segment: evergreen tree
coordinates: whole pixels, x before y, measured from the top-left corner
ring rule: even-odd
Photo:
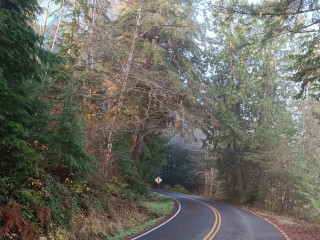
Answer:
[[[35,13],[39,10],[37,0],[29,1],[1,1],[0,6],[0,23],[1,27],[0,46],[0,127],[0,153],[1,157],[0,170],[0,175],[1,179],[7,179],[6,184],[1,184],[1,188],[10,188],[0,192],[6,193],[8,197],[14,190],[18,189],[25,180],[37,171],[35,162],[41,159],[41,155],[37,154],[32,146],[37,139],[30,139],[30,129],[33,125],[33,121],[37,118],[42,105],[39,96],[39,86],[43,77],[44,69],[44,65],[51,61],[50,56],[44,50],[40,49],[41,37],[36,34],[31,25]],[[3,203],[7,197],[2,196],[1,201]]]
[[[318,39],[319,41],[319,32],[316,27],[318,23],[319,9],[320,5],[317,1],[311,0],[299,1],[301,0],[293,0],[291,1],[263,1],[258,4],[252,4],[250,5],[246,2],[236,5],[219,5],[220,10],[243,14],[249,16],[255,17],[255,19],[265,19],[267,28],[266,27],[260,40],[263,41],[281,36],[290,36],[291,39],[295,39],[298,41],[293,41],[293,46],[296,50],[292,57],[294,65],[291,70],[293,74],[291,80],[300,83],[301,88],[296,97],[302,97],[306,92],[308,85],[313,90],[309,93],[319,99],[319,89],[318,85],[319,81],[318,66],[319,58],[317,52],[319,48]]]
[[[83,122],[80,120],[79,109],[76,102],[76,94],[72,88],[72,84],[69,84],[63,89],[61,98],[63,99],[61,114],[57,115],[56,118],[57,128],[54,134],[51,145],[51,154],[53,154],[51,160],[54,167],[50,167],[47,171],[51,171],[63,181],[68,177],[75,175],[75,179],[79,180],[88,178],[92,172],[93,166],[93,158],[87,151],[86,147],[87,141],[84,130]]]
[[[258,185],[265,181],[264,174],[269,171],[274,171],[274,167],[281,158],[274,156],[270,157],[270,152],[280,151],[280,147],[289,151],[287,139],[293,136],[293,122],[289,114],[284,114],[285,106],[281,100],[284,96],[282,92],[277,90],[282,80],[277,73],[281,70],[277,65],[281,62],[282,53],[279,49],[283,40],[269,40],[264,42],[258,41],[264,31],[264,21],[256,21],[254,17],[232,12],[220,12],[219,9],[214,9],[213,22],[211,31],[215,32],[208,57],[211,71],[207,82],[208,88],[203,97],[205,105],[212,107],[209,111],[218,123],[214,128],[211,138],[216,144],[215,150],[220,152],[216,165],[224,182],[226,194],[228,198],[252,202],[264,197],[259,196],[260,189],[263,195],[269,191],[269,186]],[[228,4],[236,9],[239,3],[230,2]]]

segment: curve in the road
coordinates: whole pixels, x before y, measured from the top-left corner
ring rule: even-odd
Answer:
[[[208,240],[212,240],[219,230],[219,226],[221,225],[220,214],[211,206],[195,199],[192,199],[185,195],[184,196],[171,192],[167,192],[161,191],[159,192],[177,201],[180,207],[181,211],[164,223],[138,236],[131,239],[132,240],[154,240],[158,239],[165,240],[177,240],[181,239],[186,240],[204,239]]]
[[[179,205],[179,210],[175,215],[165,222],[149,231],[130,240],[133,240],[190,240],[262,240],[285,240],[285,239],[282,233],[272,225],[261,218],[247,211],[233,207],[223,203],[195,196],[159,190],[159,192],[177,201]]]
[[[140,238],[150,233],[151,232],[155,231],[157,229],[166,224],[176,217],[179,213],[181,209],[181,205],[180,202],[175,199],[171,197],[169,198],[171,198],[178,203],[178,209],[176,213],[170,218],[166,221],[159,225],[144,233],[136,237],[131,239],[131,240],[135,240]]]
[[[205,204],[208,207],[214,212],[215,216],[215,221],[214,226],[213,226],[211,231],[208,234],[203,240],[211,240],[216,236],[220,229],[221,225],[221,216],[219,212],[213,207],[209,205]]]
[[[213,212],[215,216],[215,221],[213,226],[211,230],[206,236],[203,240],[211,240],[216,236],[220,229],[221,225],[221,216],[218,210],[212,206],[205,203],[201,201],[188,197],[181,195],[183,197],[189,199],[193,201],[196,201],[206,206],[213,211]]]

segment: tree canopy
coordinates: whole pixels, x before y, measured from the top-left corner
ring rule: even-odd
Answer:
[[[110,213],[112,204],[125,198],[137,200],[154,182],[154,177],[160,175],[166,185],[179,185],[189,190],[208,196],[258,207],[311,220],[319,219],[319,174],[320,170],[319,149],[319,53],[319,5],[317,1],[263,1],[254,4],[247,1],[140,0],[130,1],[83,0],[31,0],[27,1],[1,1],[0,6],[0,225],[10,220],[1,215],[1,209],[10,209],[13,216],[22,220],[0,232],[0,237],[17,232],[19,238],[32,239],[37,229],[47,235],[67,228],[75,222],[76,216],[97,209]]]

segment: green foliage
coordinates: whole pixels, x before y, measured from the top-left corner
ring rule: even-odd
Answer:
[[[307,41],[305,40],[311,37],[302,36],[304,37],[300,37],[302,41],[300,52],[300,54],[296,54],[291,56],[293,61],[292,71],[295,72],[291,78],[293,81],[301,84],[300,92],[296,96],[296,98],[301,98],[306,95],[307,87],[309,90],[309,95],[313,97],[318,100],[320,99],[319,92],[319,81],[320,77],[318,71],[318,64],[320,59],[317,53],[319,49],[318,37],[313,38],[312,40]]]
[[[28,202],[32,200],[33,197],[31,192],[28,190],[18,190],[14,193],[18,196],[18,198],[24,199],[22,200],[28,201]]]
[[[0,40],[0,64],[1,74],[5,79],[10,80],[10,84],[16,84],[33,79],[40,80],[40,76],[41,68],[36,59],[43,50],[40,50],[38,44],[40,41],[40,36],[36,34],[34,30],[28,25],[38,8],[38,4],[36,0],[32,0],[27,2],[15,1],[5,1],[0,4],[0,23],[2,27],[2,32]]]
[[[139,172],[145,182],[149,183],[153,183],[154,179],[154,175],[155,173],[163,163],[166,157],[167,150],[168,138],[163,136],[164,135],[157,133],[156,133],[148,135],[145,139],[142,151],[142,156],[139,168]]]
[[[291,79],[301,84],[300,98],[305,93],[308,85],[308,94],[317,99],[319,94],[318,53],[318,31],[313,31],[314,19],[309,18],[302,12],[316,12],[313,8],[314,1],[272,1],[249,5],[246,1],[218,1],[212,8],[212,14],[205,22],[208,31],[214,32],[214,36],[207,36],[206,41],[209,40],[205,56],[209,66],[207,76],[206,87],[201,96],[205,110],[209,116],[208,127],[209,131],[208,138],[213,143],[212,155],[217,155],[213,164],[219,171],[217,178],[223,186],[226,197],[283,213],[288,213],[305,217],[313,211],[318,211],[318,192],[315,188],[319,184],[317,175],[319,163],[314,157],[319,152],[315,146],[316,126],[306,122],[311,116],[299,118],[308,113],[309,106],[297,109],[292,107],[296,103],[288,95],[297,89],[285,80]],[[285,33],[305,33],[296,38],[292,34],[289,41]],[[283,18],[286,13],[300,12]]]
[[[92,172],[94,159],[92,155],[90,155],[86,149],[87,138],[85,137],[83,124],[79,116],[77,103],[75,101],[75,94],[71,84],[63,89],[61,98],[63,99],[62,112],[56,118],[58,130],[54,132],[53,141],[51,148],[51,152],[54,154],[52,160],[56,166],[56,170],[59,170],[59,177],[63,179],[68,176],[72,175],[78,180],[88,177]]]
[[[151,193],[141,200],[140,203],[148,207],[155,215],[153,219],[142,225],[128,230],[120,234],[110,238],[110,240],[118,240],[126,238],[135,234],[141,232],[160,221],[171,213],[172,209],[173,211],[174,204],[173,200],[167,197],[157,193]]]
[[[27,85],[22,84],[14,90],[10,89],[5,79],[2,76],[0,79],[1,89],[0,95],[1,99],[0,108],[0,122],[1,126],[0,143],[1,145],[0,152],[2,160],[0,173],[2,176],[14,169],[18,172],[14,173],[19,175],[19,171],[26,171],[27,174],[32,174],[35,170],[35,161],[41,158],[27,143],[27,139],[30,135],[29,131],[32,121],[34,112],[33,105],[33,101],[37,101],[34,96],[28,94],[33,91],[27,87]]]
[[[307,210],[303,211],[306,212],[304,218],[307,214],[311,218],[317,216],[312,213],[315,209],[318,213],[320,210],[320,204],[318,200],[320,197],[320,191],[318,187],[320,183],[318,176],[319,174],[319,164],[311,159],[307,156],[300,152],[297,152],[289,163],[289,167],[285,170],[289,173],[291,183],[294,185],[296,195],[296,199],[300,199],[299,200],[296,207],[301,209],[305,208]]]
[[[36,162],[42,158],[31,146],[30,142],[33,140],[29,130],[33,127],[37,117],[37,115],[42,109],[41,103],[38,98],[38,92],[39,88],[33,82],[23,82],[14,88],[10,87],[10,83],[3,77],[0,77],[0,86],[1,84],[0,96],[1,100],[0,105],[0,122],[1,126],[0,135],[0,153],[2,160],[0,164],[0,176],[6,176],[8,172],[11,175],[10,180],[13,185],[17,184],[36,172]]]
[[[147,195],[139,202],[144,205],[145,205],[151,209],[158,217],[162,217],[166,216],[171,213],[172,209],[173,211],[174,204],[173,200],[161,194],[154,192],[152,192]]]
[[[71,175],[77,180],[88,176],[92,168],[93,157],[87,153],[83,126],[79,118],[79,113],[75,103],[75,97],[71,87],[64,89],[62,97],[62,110],[60,115],[50,116],[49,105],[54,104],[48,95],[52,93],[48,91],[46,84],[50,74],[55,74],[58,79],[64,78],[63,84],[67,85],[66,80],[71,79],[65,74],[56,74],[57,69],[53,64],[60,63],[61,59],[41,49],[41,37],[32,29],[31,25],[35,12],[39,10],[37,1],[1,1],[0,6],[0,23],[2,27],[0,39],[0,152],[1,159],[0,166],[0,189],[1,193],[0,204],[5,204],[11,196],[22,206],[21,214],[25,220],[36,222],[37,208],[44,205],[49,206],[52,212],[52,218],[60,224],[65,225],[69,224],[72,214],[78,203],[77,197],[81,193],[75,185],[64,185],[55,178],[51,177],[48,173],[60,177],[60,181]]]
[[[124,140],[116,138],[115,138],[113,143],[114,151],[114,157],[121,167],[122,171],[123,172],[125,177],[129,178],[130,176],[134,171],[134,166],[131,160],[130,159],[130,146],[128,142]]]
[[[48,203],[47,203],[50,208],[52,212],[52,219],[60,225],[63,226],[69,226],[73,211],[75,210],[76,204],[76,197],[67,187],[67,186],[58,182],[54,179],[50,177],[46,177],[44,180],[44,184],[46,185],[46,190],[49,194],[49,199]]]
[[[113,155],[122,172],[124,179],[129,185],[133,190],[143,194],[147,191],[147,187],[145,182],[143,181],[136,168],[134,165],[133,161],[131,159],[131,151],[130,146],[127,141],[117,138],[115,138],[113,142]],[[130,191],[127,192],[130,194]]]
[[[204,161],[204,157],[200,151],[194,151],[186,146],[180,143],[174,141],[169,145],[166,160],[162,165],[159,173],[163,181],[161,184],[166,186],[170,186],[170,189],[180,191],[184,192],[182,188],[184,188],[188,191],[197,191],[198,188],[201,188],[203,181],[199,179],[199,172],[206,170],[203,168],[208,167]]]
[[[160,1],[154,0],[124,2],[125,8],[117,20],[112,22],[103,15],[109,10],[105,6],[79,1],[73,7],[71,1],[66,1],[65,12],[56,44],[59,54],[66,57],[66,66],[52,67],[53,63],[61,63],[61,59],[43,50],[41,46],[46,46],[57,23],[53,20],[42,38],[31,26],[39,27],[34,14],[40,11],[37,0],[22,1],[0,1],[0,205],[6,204],[11,196],[22,207],[21,216],[35,224],[38,206],[48,206],[52,212],[51,220],[60,226],[70,226],[73,215],[79,209],[85,212],[93,206],[104,210],[124,195],[133,200],[143,199],[147,191],[147,183],[154,184],[155,173],[160,173],[165,184],[175,185],[178,191],[196,190],[200,188],[209,169],[216,168],[219,174],[209,179],[220,182],[226,197],[281,212],[295,212],[305,216],[315,210],[320,212],[319,197],[319,168],[317,144],[317,134],[296,125],[301,122],[299,110],[293,113],[288,111],[287,88],[285,80],[290,64],[291,78],[302,85],[301,97],[309,85],[308,94],[319,100],[319,33],[302,34],[294,55],[288,62],[288,47],[283,36],[272,38],[286,31],[295,33],[316,23],[310,18],[284,17],[289,9],[311,11],[312,0],[305,1],[267,2],[250,6],[244,1],[217,1],[216,5],[202,14],[210,13],[201,27],[198,23],[196,4],[207,4],[189,0]],[[206,156],[179,146],[168,148],[168,138],[163,132],[184,130],[187,120],[201,126],[208,135]],[[91,178],[94,172],[100,173],[92,153],[99,159],[105,159],[106,132],[100,129],[110,129],[119,102],[122,108],[116,118],[120,127],[113,142],[113,161],[109,161],[108,178]],[[134,30],[139,32],[134,51],[130,53]],[[121,88],[125,68],[129,69],[126,89]],[[141,26],[137,25],[137,13],[141,4]],[[166,202],[156,215],[160,215],[169,209]],[[122,102],[118,100],[120,89],[126,92]],[[151,199],[151,207],[162,205]],[[132,64],[127,58],[133,53]],[[49,18],[59,11],[53,10]]]
[[[166,160],[166,161],[162,166],[160,174],[163,179],[163,184],[172,186],[178,184],[182,184],[182,186],[185,182],[185,178],[189,176],[187,172],[185,171],[189,169],[184,168],[184,166],[188,165],[188,158],[189,152],[187,149],[183,149],[183,147],[179,145],[174,145],[170,146],[169,144],[168,154]]]
[[[2,203],[6,203],[8,199],[9,198],[7,198],[10,193],[10,191],[12,187],[10,183],[9,177],[1,177],[0,180],[0,191],[2,194],[0,196],[0,202]]]
[[[43,107],[42,100],[39,98],[42,80],[47,66],[51,66],[57,59],[52,55],[40,48],[41,39],[31,27],[30,23],[35,13],[39,9],[37,1],[33,0],[29,1],[2,1],[0,5],[0,21],[1,27],[0,46],[0,123],[1,127],[0,132],[0,154],[1,158],[0,169],[0,178],[6,181],[4,193],[6,193],[1,200],[1,204],[5,203],[5,199],[9,197],[9,194],[20,188],[29,176],[37,173],[37,162],[42,159],[41,155],[35,151],[33,144],[35,135],[31,131],[38,117],[39,112],[43,111]]]
[[[129,185],[127,183],[123,182],[115,176],[114,176],[106,183],[105,184],[105,189],[108,195],[118,195],[120,193],[124,193]],[[127,195],[126,193],[125,195]]]
[[[136,167],[131,157],[131,148],[128,142],[120,138],[116,138],[113,143],[113,155],[117,163],[121,169],[125,183],[120,180],[122,179],[112,179],[108,182],[106,186],[108,191],[116,193],[123,193],[127,196],[132,198],[137,199],[137,198],[133,192],[137,192],[141,194],[145,194],[147,189],[146,183],[153,183],[153,178],[156,171],[160,166],[165,158],[166,150],[167,138],[159,134],[154,133],[146,137],[144,141],[144,145],[142,151],[142,157],[138,169]]]
[[[167,190],[174,191],[187,194],[191,194],[190,191],[189,191],[183,186],[179,184],[173,186],[167,185],[163,186],[163,188]]]

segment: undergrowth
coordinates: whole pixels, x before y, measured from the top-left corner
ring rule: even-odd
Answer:
[[[172,186],[168,185],[165,185],[162,187],[163,189],[177,192],[188,194],[190,194],[190,191],[189,191],[183,186],[179,184],[177,185]]]
[[[150,193],[150,194],[143,197],[140,201],[140,203],[144,206],[145,206],[154,214],[150,216],[150,217],[148,221],[142,224],[140,224],[129,229],[117,235],[107,239],[110,240],[120,240],[128,237],[143,231],[151,226],[152,226],[166,217],[172,212],[174,205],[174,204],[173,200],[160,194],[156,193]]]

